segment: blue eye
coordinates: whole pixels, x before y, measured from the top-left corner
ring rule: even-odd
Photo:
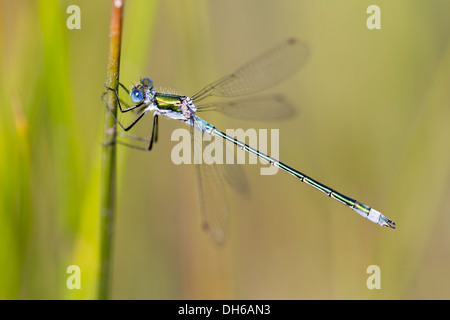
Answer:
[[[153,87],[153,83],[151,79],[147,78],[143,78],[142,80],[141,78],[141,83],[144,87],[152,89]]]
[[[142,102],[144,98],[143,99],[143,94],[141,90],[137,89],[133,89],[130,93],[130,95],[132,102],[138,104]]]

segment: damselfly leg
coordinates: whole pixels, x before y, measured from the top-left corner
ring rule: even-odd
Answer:
[[[114,118],[117,124],[126,132],[135,126],[144,116],[149,110],[144,109],[140,112],[135,112],[140,110],[138,109],[146,106],[144,104],[141,100],[141,102],[131,106],[129,104],[119,97],[118,91],[105,85],[106,89],[113,91],[117,100],[119,109],[121,113],[128,113],[129,111],[133,111],[133,113],[138,115],[129,125],[125,126],[118,119],[113,113],[111,108],[105,100],[105,96],[108,92],[104,92],[101,97],[103,102]],[[150,139],[141,137],[134,135],[128,134],[123,132],[119,132],[118,135],[129,139],[141,141],[146,141],[150,144],[146,148],[136,145],[131,144],[120,140],[116,140],[116,142],[127,146],[141,150],[147,151],[151,150],[154,142],[157,142],[158,136],[158,115],[155,113],[153,116],[153,123],[151,135]],[[119,83],[120,87],[127,93],[127,96],[129,96],[130,92],[123,84]],[[125,108],[121,107],[125,105]]]

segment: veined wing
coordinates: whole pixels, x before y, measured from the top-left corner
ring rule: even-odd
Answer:
[[[202,159],[202,164],[195,164],[201,209],[203,227],[207,233],[217,244],[221,245],[225,240],[228,233],[229,225],[229,208],[226,194],[225,181],[240,194],[249,194],[249,190],[247,180],[241,166],[237,164],[235,157],[234,164],[215,164],[209,156],[209,152],[204,152],[203,135],[209,135],[205,132],[201,132],[201,128],[197,128],[195,122],[191,132],[194,158],[194,163],[198,163],[200,156]]]
[[[255,58],[232,73],[210,84],[191,97],[196,102],[210,96],[214,96],[231,97],[244,95],[257,92],[270,87],[278,83],[294,73],[305,61],[308,55],[308,50],[306,45],[300,41],[293,38]]]
[[[207,111],[217,111],[234,118],[249,120],[261,120],[263,121],[276,120],[288,118],[294,115],[294,109],[290,103],[281,95],[275,95],[271,96],[261,96],[214,103],[201,103],[197,105],[197,113]]]
[[[226,197],[224,182],[220,175],[216,164],[206,164],[195,164],[201,209],[202,227],[215,242],[220,245],[224,243],[229,227],[229,209]],[[191,133],[194,159],[203,158],[203,132],[193,127]]]

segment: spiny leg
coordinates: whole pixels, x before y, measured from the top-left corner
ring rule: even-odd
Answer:
[[[154,141],[155,143],[157,142],[158,132],[158,114],[155,113],[154,115],[153,122],[152,133],[149,145],[148,147],[148,151],[150,151],[152,148]]]
[[[129,96],[130,94],[130,93],[128,89],[121,83],[119,81],[119,85],[126,91]]]
[[[148,143],[148,147],[142,147],[138,145],[128,143],[120,140],[116,140],[117,143],[136,149],[144,151],[150,151],[152,148],[154,142],[157,142],[158,130],[158,116],[156,113],[154,116],[152,132],[150,139],[148,138],[135,135],[124,132],[118,132],[118,135],[125,138],[134,140],[139,141],[143,141]]]
[[[110,112],[114,119],[124,131],[127,131],[131,129],[145,114],[148,110],[144,110],[129,126],[125,127],[122,124],[117,118],[114,114],[111,109],[107,103],[104,99],[106,92],[104,92],[101,98],[103,102]],[[126,109],[123,112],[121,108],[121,113],[129,111],[141,106],[143,104],[142,103],[137,105]],[[118,99],[118,104],[120,109],[120,102]],[[114,89],[108,88],[110,89],[116,92]],[[117,92],[116,95],[117,97]]]
[[[148,143],[150,143],[150,139],[147,138],[134,135],[124,132],[117,132],[118,136],[138,141],[144,141]],[[148,147],[143,147],[138,145],[125,142],[121,140],[117,140],[116,138],[116,143],[132,148],[143,151],[150,151]]]
[[[155,135],[154,140],[155,144],[158,140],[158,133],[159,129],[158,124],[159,123],[158,119],[158,115],[156,114],[154,114],[154,117],[156,117],[156,119],[154,119],[154,126],[156,126],[156,130],[154,127],[155,134],[153,135]]]
[[[132,110],[137,108],[143,105],[143,102],[140,103],[136,105],[129,107],[125,109],[122,109],[120,101],[121,103],[121,100],[123,104],[123,102],[119,97],[118,92],[117,90],[112,88],[105,85],[106,88],[113,91],[116,97],[118,102],[119,110],[123,113],[125,113]],[[129,92],[123,85],[119,83],[126,91],[129,95]],[[103,95],[101,96],[103,97]],[[101,99],[103,100],[103,98]],[[109,106],[108,107],[109,109]]]

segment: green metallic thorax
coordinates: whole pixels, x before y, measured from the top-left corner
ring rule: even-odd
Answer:
[[[177,95],[173,94],[157,93],[155,97],[155,99],[158,105],[158,108],[163,109],[170,110],[178,112],[181,112],[181,103],[184,97],[184,96]]]

